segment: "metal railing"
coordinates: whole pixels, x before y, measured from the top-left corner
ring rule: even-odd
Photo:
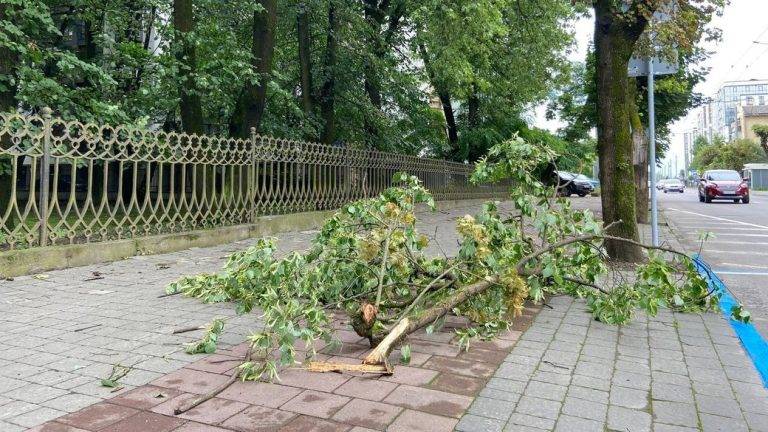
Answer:
[[[473,165],[405,155],[324,145],[251,134],[250,140],[148,131],[125,126],[99,125],[51,117],[49,109],[39,115],[0,113],[0,250],[78,243],[97,242],[256,222],[257,216],[337,208],[350,201],[373,196],[390,186],[394,172],[404,171],[419,177],[438,200],[498,197],[506,190],[503,186],[471,186],[468,181]]]

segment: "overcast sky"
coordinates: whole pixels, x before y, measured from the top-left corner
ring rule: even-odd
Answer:
[[[714,18],[712,25],[722,30],[722,41],[704,46],[713,53],[705,64],[710,70],[705,81],[697,86],[696,90],[706,96],[713,96],[725,81],[757,79],[768,79],[768,0],[730,0],[731,4],[726,7],[722,16]],[[672,126],[672,144],[667,163],[674,164],[674,155],[677,155],[678,170],[683,167],[683,133],[693,128],[697,109],[693,109],[689,115]],[[583,61],[586,50],[592,39],[593,25],[591,19],[583,19],[575,24],[576,48],[570,55],[572,60]],[[547,122],[543,117],[543,108],[537,108],[536,113],[536,125],[552,130],[558,128],[559,122]]]

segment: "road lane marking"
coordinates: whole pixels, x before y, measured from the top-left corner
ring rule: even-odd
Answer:
[[[740,267],[758,269],[764,269],[768,270],[768,266],[762,266],[745,264],[737,263],[723,263],[720,265],[728,267]]]
[[[763,246],[768,245],[768,242],[756,242],[734,241],[725,241],[713,239],[710,239],[705,241],[705,245],[714,244],[722,244],[745,245],[751,245],[749,246],[759,245]]]
[[[709,254],[712,253],[726,254],[749,255],[753,255],[768,256],[768,253],[764,252],[744,251],[735,251],[715,250],[711,250],[707,249],[702,252]]]
[[[718,270],[714,270],[717,274],[722,275],[745,275],[764,276],[768,276],[768,272],[759,272],[737,271],[733,271],[717,269]]]
[[[763,238],[768,237],[768,234],[762,234],[740,233],[721,233],[722,236],[727,236],[750,237],[756,237]],[[686,232],[685,234],[693,238],[698,238],[699,234],[700,233],[692,232]],[[715,232],[716,236],[719,233]]]
[[[706,226],[691,226],[682,224],[678,224],[681,228],[688,229],[718,229],[740,231],[768,231],[768,228],[739,227],[724,227],[725,224],[721,224]]]
[[[667,208],[670,210],[685,213],[696,215],[703,217],[721,221],[734,223],[746,226],[768,229],[768,226],[749,223],[730,219],[713,216],[703,214],[695,212],[673,208]]]

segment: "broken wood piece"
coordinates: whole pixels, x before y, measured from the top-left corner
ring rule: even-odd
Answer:
[[[375,365],[363,364],[338,363],[334,362],[314,361],[309,363],[308,367],[305,369],[311,372],[353,372],[370,373],[386,375],[393,375],[393,369],[387,364],[377,364]]]

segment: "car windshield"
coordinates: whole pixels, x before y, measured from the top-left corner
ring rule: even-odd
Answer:
[[[559,171],[558,173],[560,177],[566,180],[573,180],[575,176],[575,174],[569,172]]]
[[[742,179],[736,171],[713,171],[708,173],[708,179],[715,181],[739,181]]]
[[[583,174],[579,174],[575,176],[575,180],[586,181],[590,181],[590,179],[584,175]]]

